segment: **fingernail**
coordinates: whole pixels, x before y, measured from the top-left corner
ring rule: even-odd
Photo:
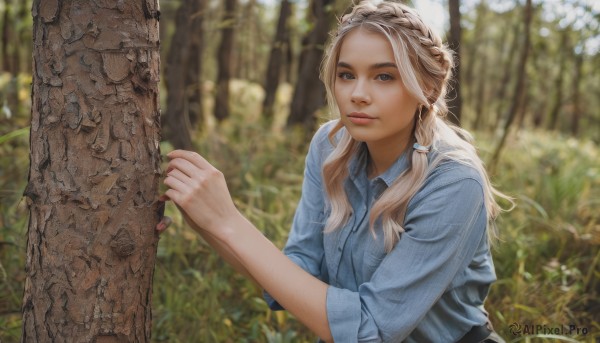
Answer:
[[[159,223],[156,228],[157,231],[162,231],[166,229],[164,228],[166,228],[164,224],[160,223]]]

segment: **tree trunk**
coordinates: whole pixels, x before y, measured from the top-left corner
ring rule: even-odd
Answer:
[[[290,114],[287,121],[287,127],[289,128],[297,125],[301,125],[309,131],[313,129],[316,123],[315,112],[326,104],[325,88],[319,77],[319,67],[323,56],[325,43],[327,39],[331,21],[329,7],[333,5],[334,0],[313,0],[311,8],[315,20],[315,24],[313,30],[309,32],[303,40],[299,66],[298,78],[291,103]]]
[[[12,5],[10,0],[6,0],[5,5],[3,18],[2,38],[2,67],[4,71],[10,72],[12,71],[11,64],[9,49],[10,44],[14,44],[11,38],[12,34],[11,33],[11,9]]]
[[[582,108],[580,104],[581,94],[581,81],[583,65],[584,57],[584,53],[583,51],[579,53],[575,53],[575,73],[573,81],[573,112],[571,116],[571,133],[573,136],[577,136],[579,132],[579,123],[581,119],[581,114]]]
[[[221,40],[217,54],[218,68],[214,114],[218,121],[222,121],[230,116],[229,109],[229,82],[231,77],[232,59],[232,52],[234,40],[235,12],[238,0],[225,0],[224,14],[222,20]]]
[[[157,196],[160,167],[160,137],[158,83],[159,77],[158,0],[118,1],[34,0],[33,7],[34,59],[29,182],[24,194],[30,209],[23,311],[22,342],[150,342],[152,282],[158,237],[154,229],[159,219]]]
[[[271,49],[267,70],[265,86],[265,97],[263,103],[263,114],[269,123],[273,118],[273,108],[280,79],[280,75],[282,68],[282,63],[284,52],[288,49],[286,45],[289,41],[289,31],[287,23],[291,13],[291,3],[287,0],[282,0],[280,10],[275,37]]]
[[[235,56],[231,75],[235,78],[246,80],[250,82],[256,82],[259,78],[258,72],[260,68],[257,64],[258,59],[257,55],[258,51],[258,45],[261,44],[259,39],[260,33],[259,16],[257,12],[257,0],[247,0],[246,4],[240,6],[241,18],[239,18],[239,28],[233,43],[237,48],[234,50]]]
[[[488,77],[485,72],[488,70],[487,65],[488,54],[485,43],[475,43],[475,45],[482,44],[484,50],[480,59],[478,67],[478,80],[476,89],[475,112],[475,120],[473,124],[473,129],[478,130],[481,126],[484,119],[485,107],[486,101],[485,97],[486,91],[486,86],[488,82]]]
[[[475,83],[474,76],[475,66],[478,65],[480,48],[488,40],[484,38],[488,23],[486,22],[487,12],[488,12],[486,0],[482,0],[476,10],[476,17],[474,27],[472,30],[474,35],[470,44],[466,44],[465,48],[463,51],[463,56],[468,54],[467,58],[462,61],[466,69],[464,73],[463,84],[467,86],[462,89],[465,96],[471,103],[475,100],[473,94],[479,91],[479,87],[474,87]],[[479,71],[483,68],[479,65],[478,70]]]
[[[514,69],[513,64],[514,57],[518,48],[520,34],[519,33],[519,24],[518,22],[514,24],[511,44],[507,51],[506,61],[503,68],[503,75],[499,83],[499,87],[496,93],[495,99],[497,99],[496,108],[496,116],[493,128],[499,127],[502,119],[502,115],[505,108],[504,104],[506,99],[505,99],[509,84],[510,84]],[[518,0],[516,6],[518,6]]]
[[[165,128],[165,136],[172,143],[175,148],[188,150],[192,150],[192,142],[190,133],[191,127],[187,118],[186,103],[186,80],[188,72],[188,57],[190,22],[190,13],[191,1],[183,1],[177,11],[175,17],[175,30],[171,40],[165,71],[166,78],[167,98],[167,107],[163,120]]]
[[[448,120],[455,125],[460,126],[461,122],[462,105],[461,90],[461,59],[460,55],[461,47],[461,38],[462,32],[461,25],[460,0],[449,0],[450,30],[449,45],[452,50],[454,50],[456,59],[456,65],[453,70],[452,75],[453,83],[449,93],[449,100],[448,105],[449,109]]]
[[[514,91],[510,108],[506,116],[507,118],[501,139],[497,146],[491,159],[490,168],[493,172],[498,162],[501,151],[504,146],[512,124],[517,114],[520,104],[520,100],[524,89],[526,73],[526,68],[531,42],[531,25],[533,14],[533,9],[532,0],[526,0],[523,18],[524,26],[523,39],[524,39],[520,55],[518,73],[517,71],[518,79]]]
[[[204,117],[203,102],[203,82],[201,77],[202,73],[204,36],[203,24],[207,0],[193,0],[191,3],[191,10],[190,27],[191,37],[189,38],[188,59],[188,66],[186,76],[187,102],[188,106],[188,116],[192,128],[196,128],[197,124],[202,122]]]
[[[559,115],[562,107],[563,101],[563,87],[564,75],[566,71],[566,67],[567,53],[570,50],[568,38],[570,31],[568,27],[561,32],[561,43],[559,49],[559,68],[557,77],[555,81],[555,91],[553,99],[553,105],[550,113],[549,118],[547,129],[550,130],[556,130],[558,122]]]

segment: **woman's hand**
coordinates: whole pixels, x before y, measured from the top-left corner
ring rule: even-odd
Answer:
[[[198,154],[194,152],[179,150],[174,150],[166,156],[171,160],[167,167],[167,176],[163,183],[170,188],[164,194],[170,199],[182,210],[189,221],[193,222],[192,228],[206,230],[216,237],[220,237],[220,228],[231,227],[228,223],[233,221],[241,215],[234,205],[228,190],[223,174]]]

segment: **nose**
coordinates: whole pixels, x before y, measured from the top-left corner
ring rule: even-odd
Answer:
[[[351,94],[351,101],[356,104],[369,104],[371,101],[370,93],[368,87],[368,86],[364,80],[357,80]]]

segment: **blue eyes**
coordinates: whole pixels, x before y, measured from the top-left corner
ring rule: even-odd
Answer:
[[[395,79],[392,75],[386,73],[382,73],[375,76],[375,80],[382,81],[390,81]],[[354,75],[348,72],[339,72],[337,75],[339,79],[346,80],[351,80],[356,79]]]
[[[353,75],[347,72],[341,72],[337,74],[340,79],[346,80],[350,80],[354,78]]]
[[[393,77],[391,75],[387,74],[379,74],[378,76],[377,74],[377,79],[379,79],[381,81],[388,81],[393,80]]]

